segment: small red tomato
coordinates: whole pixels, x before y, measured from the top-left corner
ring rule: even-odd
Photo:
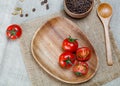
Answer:
[[[13,24],[9,26],[8,27],[6,31],[6,34],[8,38],[14,40],[20,37],[22,33],[22,30],[20,26],[16,24]]]
[[[91,50],[87,47],[81,47],[83,48],[78,48],[76,52],[77,60],[82,61],[88,61],[90,59],[91,55]]]
[[[75,55],[70,52],[63,52],[59,57],[59,65],[63,68],[69,68],[74,64],[76,57],[74,56]]]
[[[76,52],[77,48],[78,48],[78,44],[77,39],[70,38],[72,37],[70,35],[70,37],[65,39],[62,44],[62,46],[63,50],[71,52]]]
[[[86,62],[76,62],[78,63],[74,65],[73,68],[73,72],[74,72],[76,76],[86,75],[88,72],[88,68],[89,70],[88,65]]]

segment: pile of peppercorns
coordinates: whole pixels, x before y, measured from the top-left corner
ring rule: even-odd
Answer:
[[[89,10],[93,2],[93,0],[66,0],[66,5],[69,10],[70,11],[74,13],[83,13]]]

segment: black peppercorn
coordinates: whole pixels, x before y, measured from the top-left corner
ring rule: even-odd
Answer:
[[[28,14],[25,14],[25,17],[28,17]]]
[[[48,11],[49,8],[49,4],[46,4],[46,8]]]
[[[37,9],[33,8],[32,11],[35,12],[36,10]]]
[[[45,4],[44,1],[41,1],[41,5],[44,5]]]
[[[49,1],[45,0],[44,1],[44,3],[47,3]]]
[[[20,14],[20,17],[23,17],[23,14]]]

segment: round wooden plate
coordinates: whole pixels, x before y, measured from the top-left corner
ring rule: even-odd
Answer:
[[[87,37],[85,36],[75,24],[66,18],[60,17],[56,17],[48,21],[40,28],[36,31],[33,37],[31,44],[31,48],[32,54],[34,58],[41,67],[49,74],[55,78],[61,81],[68,83],[75,84],[85,82],[91,79],[95,74],[98,68],[98,58],[94,49]],[[79,43],[79,47],[87,46],[88,47],[91,49],[92,53],[91,59],[87,62],[89,66],[89,71],[87,75],[79,77],[75,76],[73,72],[72,73],[72,68],[70,69],[63,69],[59,66],[58,61],[59,56],[63,51],[61,47],[62,43],[63,40],[69,36],[69,35],[73,37],[73,38],[77,38]]]

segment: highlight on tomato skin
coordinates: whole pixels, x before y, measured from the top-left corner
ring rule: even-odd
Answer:
[[[59,64],[61,67],[62,68],[68,69],[68,68],[72,67],[74,63],[76,58],[75,55],[70,52],[63,52],[59,57]]]
[[[78,48],[76,52],[77,60],[84,62],[89,60],[91,57],[91,51],[89,47],[80,47],[82,48]]]
[[[8,39],[14,40],[20,38],[22,34],[22,29],[19,25],[15,24],[11,24],[13,25],[8,26],[6,31],[6,35]]]
[[[64,51],[72,52],[76,52],[77,48],[78,48],[78,44],[77,39],[75,39],[70,36],[69,37],[63,40],[62,47]]]
[[[73,67],[73,73],[77,76],[82,76],[87,74],[89,69],[89,67],[87,63],[86,62],[82,62],[78,61]]]

